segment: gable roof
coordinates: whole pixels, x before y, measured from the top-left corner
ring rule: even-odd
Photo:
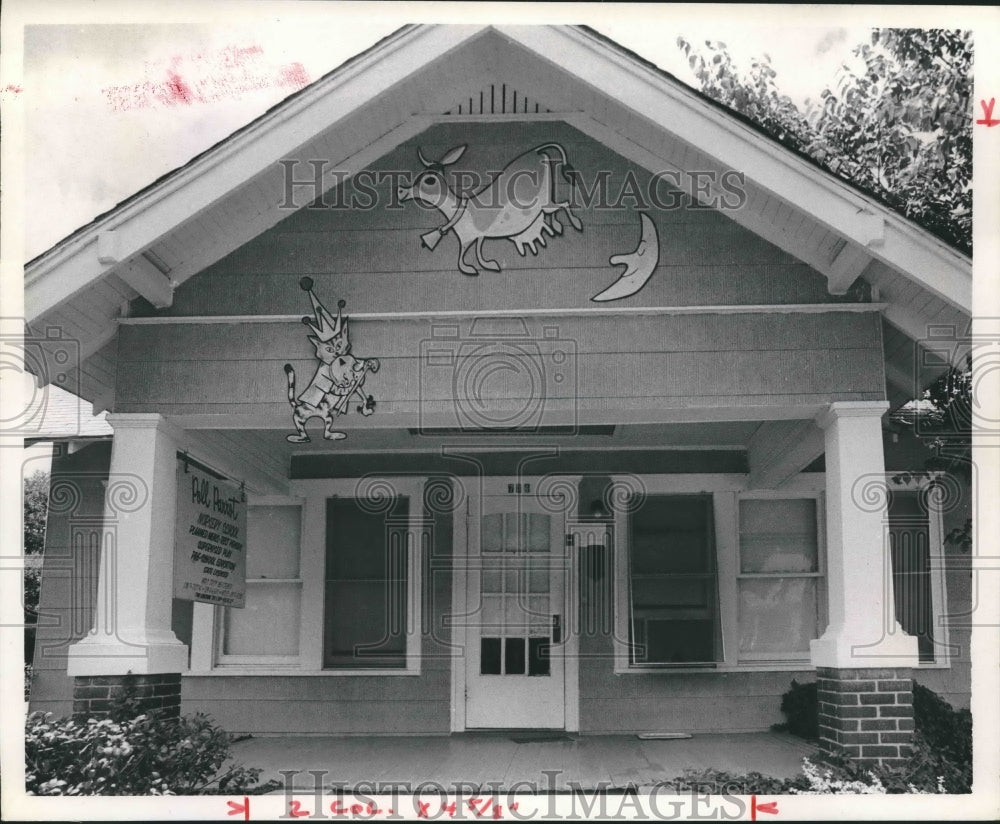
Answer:
[[[760,129],[594,31],[576,26],[474,26],[418,25],[403,28],[290,97],[243,128],[67,237],[25,266],[25,305],[29,321],[59,326],[79,340],[84,363],[80,383],[85,397],[96,400],[113,385],[113,337],[129,301],[140,295],[158,308],[170,305],[173,288],[284,218],[282,158],[325,157],[339,172],[355,172],[437,121],[486,117],[461,111],[459,103],[500,82],[539,103],[540,116],[563,120],[650,171],[736,170],[745,174],[746,206],[728,216],[826,275],[831,293],[843,294],[862,273],[886,303],[885,318],[910,341],[922,339],[929,323],[965,328],[971,311],[971,264],[968,258],[869,196],[762,133]],[[487,115],[498,120],[528,117],[504,111]]]

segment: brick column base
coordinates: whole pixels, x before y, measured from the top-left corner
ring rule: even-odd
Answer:
[[[130,691],[140,712],[156,712],[162,717],[178,717],[180,710],[180,685],[181,677],[179,673],[164,673],[145,675],[80,676],[74,678],[73,715],[79,718],[94,717],[98,718],[107,716],[114,700],[125,691]]]
[[[819,737],[821,750],[833,754],[845,754],[862,766],[899,764],[909,758],[914,729],[912,675],[911,669],[838,669],[817,667]]]

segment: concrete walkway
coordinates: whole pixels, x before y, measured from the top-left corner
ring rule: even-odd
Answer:
[[[705,734],[679,740],[641,740],[634,736],[581,736],[575,735],[529,736],[493,732],[434,737],[257,737],[234,744],[232,755],[246,766],[263,768],[262,780],[284,780],[279,771],[296,770],[292,788],[312,792],[316,781],[309,771],[320,771],[323,788],[350,791],[361,785],[364,792],[379,792],[372,786],[402,783],[411,790],[426,782],[452,792],[473,787],[506,791],[517,785],[525,792],[577,789],[605,789],[649,786],[679,777],[688,769],[701,770],[713,768],[737,774],[756,772],[776,777],[790,777],[800,772],[802,757],[814,755],[816,747],[789,735],[773,733]]]

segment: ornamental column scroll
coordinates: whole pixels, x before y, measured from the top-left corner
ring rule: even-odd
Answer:
[[[103,540],[94,624],[89,634],[69,648],[68,674],[72,676],[177,673],[187,670],[188,648],[177,639],[171,629],[171,617],[176,496],[176,450],[180,432],[158,414],[112,414],[108,419],[115,432],[105,501]]]

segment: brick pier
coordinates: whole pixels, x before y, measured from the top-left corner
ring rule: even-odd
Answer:
[[[817,673],[818,707],[820,746],[825,752],[846,754],[863,766],[878,764],[890,765],[904,761],[909,755],[914,731],[912,673],[911,669],[838,669],[819,667]]]
[[[131,689],[141,711],[157,711],[163,716],[178,717],[180,709],[180,683],[181,677],[179,673],[166,673],[162,674],[111,676],[79,676],[74,678],[73,715],[81,718],[107,716],[114,699],[124,690]]]

